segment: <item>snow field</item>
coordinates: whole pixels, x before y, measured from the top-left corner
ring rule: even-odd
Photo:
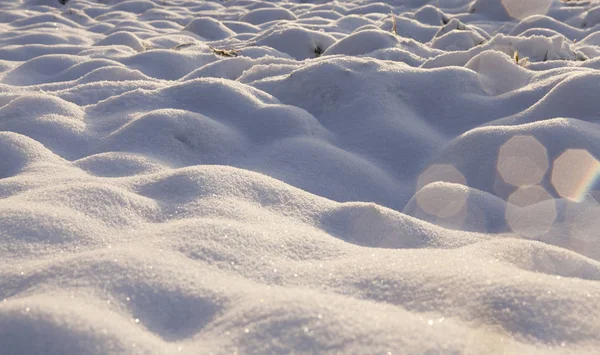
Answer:
[[[539,354],[595,353],[600,345],[600,271],[599,216],[600,132],[598,128],[598,3],[581,1],[441,0],[315,2],[139,0],[71,0],[67,9],[54,0],[16,0],[0,2],[0,354],[174,354],[224,353]]]

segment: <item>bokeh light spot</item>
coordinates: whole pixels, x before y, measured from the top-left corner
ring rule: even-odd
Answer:
[[[423,187],[433,182],[440,181],[459,184],[466,185],[466,178],[453,166],[449,164],[433,164],[426,169],[419,177],[417,183],[417,191]]]
[[[549,166],[546,149],[538,140],[531,136],[515,136],[510,139],[500,148],[498,158],[497,169],[504,181],[515,186],[522,186],[535,185],[540,183]]]
[[[513,353],[514,350],[511,345],[512,336],[499,325],[495,325],[481,324],[480,326],[476,327],[470,332],[466,338],[464,353],[466,355],[484,354],[489,355],[499,355]]]
[[[418,205],[422,210],[430,215],[436,216],[440,218],[447,218],[455,216],[461,212],[465,212],[465,206],[469,190],[465,187],[466,183],[466,178],[453,165],[447,164],[433,164],[426,169],[419,177],[417,181],[417,186],[416,201]],[[463,185],[464,189],[458,186],[447,186],[442,183],[449,183]],[[429,185],[438,182],[443,184],[441,186],[435,185]]]
[[[508,202],[516,206],[521,207],[526,207],[543,201],[552,199],[552,197],[543,187],[536,185],[532,186],[525,186],[520,188],[510,195]]]
[[[515,233],[523,237],[532,238],[540,235],[550,230],[555,220],[557,215],[555,203],[551,195],[542,187],[537,186],[525,186],[518,189],[509,197],[505,216],[508,224]]]
[[[469,192],[467,187],[463,185],[439,186],[435,184],[430,184],[416,193],[416,200],[420,208],[427,213],[442,218],[448,218],[465,211],[465,206]],[[444,185],[443,181],[436,184],[440,184]]]
[[[568,199],[579,202],[585,197],[600,174],[600,162],[591,155],[588,151],[581,149],[570,149],[566,151],[555,160],[552,172],[551,182],[559,195]]]
[[[596,231],[600,230],[600,204],[594,199],[590,197],[568,209],[565,218],[565,224],[570,227],[569,234],[569,244],[565,246],[570,250],[600,261],[600,237]]]
[[[502,0],[502,4],[503,6],[511,17],[521,20],[533,15],[543,15],[547,13],[552,3],[552,0]]]

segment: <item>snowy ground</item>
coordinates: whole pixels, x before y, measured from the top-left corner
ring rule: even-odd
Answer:
[[[510,0],[281,1],[73,0],[65,8],[55,0],[0,0],[0,354],[276,354],[299,353],[382,354],[598,354],[600,343],[600,165],[600,7],[592,1]]]

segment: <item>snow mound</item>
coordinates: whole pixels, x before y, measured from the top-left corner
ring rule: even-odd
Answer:
[[[285,9],[279,8],[264,8],[252,10],[240,17],[238,21],[245,22],[255,25],[259,25],[267,22],[284,20],[287,21],[292,21],[296,19],[296,16],[291,12]]]
[[[196,18],[189,22],[184,29],[185,30],[196,34],[210,41],[215,40],[221,40],[231,36],[236,33],[230,29],[220,22],[212,18],[208,17],[202,17],[200,18]]]

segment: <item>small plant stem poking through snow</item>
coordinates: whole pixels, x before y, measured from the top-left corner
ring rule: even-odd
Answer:
[[[185,43],[179,44],[170,48],[173,50],[181,50],[195,45],[195,43],[191,42],[187,43]]]
[[[494,31],[490,34],[489,33],[488,38],[486,38],[477,45],[479,45],[483,44],[489,41],[500,31],[504,28],[505,28],[507,24],[505,22],[505,24],[501,26]]]
[[[234,50],[220,49],[209,46],[210,49],[217,55],[223,56],[226,57],[238,57],[236,56],[240,53],[239,52],[238,50]]]
[[[395,17],[393,13],[394,12],[391,12],[392,26],[391,32],[392,31],[396,36],[397,34],[397,25]]]
[[[523,57],[522,59],[519,55],[518,50],[515,50],[514,55],[514,60],[516,64],[522,67],[524,67],[528,66],[529,62],[529,58],[527,57]]]
[[[322,53],[323,51],[321,47],[317,45],[314,50],[315,56],[315,57],[319,57]]]
[[[59,3],[64,6],[65,5],[70,1],[68,0],[58,0]],[[68,13],[71,14],[73,13],[71,8],[68,6],[67,5]]]

